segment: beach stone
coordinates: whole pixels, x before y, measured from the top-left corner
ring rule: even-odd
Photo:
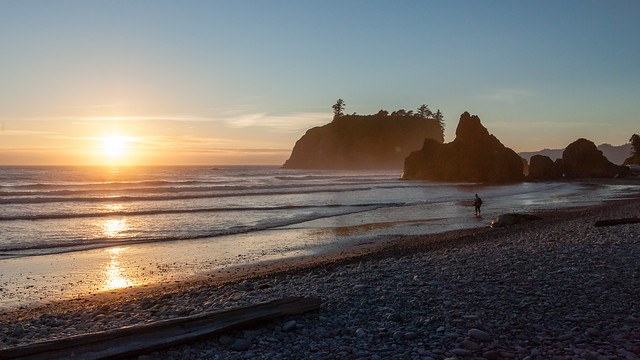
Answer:
[[[582,354],[583,359],[586,360],[598,360],[600,354],[596,353],[598,352],[590,351],[589,350]]]
[[[637,355],[623,348],[621,348],[617,350],[617,352],[618,354],[626,359],[631,360],[635,360],[639,358]]]
[[[404,338],[408,340],[414,340],[418,338],[420,336],[415,332],[407,332],[404,334]]]
[[[594,328],[588,328],[585,332],[586,335],[593,337],[599,337],[601,336],[601,332],[598,329]]]
[[[67,323],[66,321],[62,319],[57,319],[59,320],[55,320],[52,324],[52,326],[57,327],[64,327],[68,324]]]
[[[469,340],[465,340],[462,344],[464,347],[472,351],[479,351],[481,348],[482,347],[478,344],[474,342]]]
[[[472,352],[471,351],[467,349],[455,348],[456,349],[452,349],[451,352],[452,353],[457,356],[471,356],[472,354]]]
[[[497,360],[499,357],[499,353],[496,351],[488,351],[486,352],[481,356],[487,360]]]
[[[485,342],[490,342],[493,338],[487,333],[486,332],[479,329],[474,328],[469,330],[468,335],[472,338],[478,341]]]
[[[282,330],[286,332],[293,330],[296,328],[297,322],[294,320],[292,320],[286,323],[282,326]]]
[[[359,328],[355,331],[355,335],[359,338],[364,338],[366,336],[366,332],[361,328]]]
[[[218,342],[222,345],[227,346],[233,343],[235,339],[234,338],[227,335],[221,335],[218,340]]]
[[[140,307],[145,310],[150,308],[154,305],[150,298],[145,298],[141,300],[139,304]]]
[[[237,351],[243,351],[249,349],[251,345],[250,341],[246,339],[236,339],[231,345],[231,349]]]
[[[511,225],[517,224],[528,221],[540,220],[541,218],[538,216],[526,214],[512,213],[509,213],[500,215],[495,219],[494,219],[490,225],[492,228],[503,227]]]
[[[402,321],[402,317],[398,314],[396,313],[394,313],[387,316],[387,320],[395,322],[400,322]]]
[[[14,327],[13,331],[12,333],[13,337],[21,337],[24,333],[24,328],[22,324],[21,323],[17,323]]]

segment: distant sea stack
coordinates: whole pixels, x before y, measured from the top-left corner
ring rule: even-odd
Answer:
[[[562,161],[565,177],[570,178],[612,178],[618,176],[623,176],[628,175],[629,168],[623,166],[619,166],[612,163],[603,155],[602,151],[598,150],[594,143],[586,139],[581,138],[575,141],[568,146],[563,153]]]
[[[554,161],[549,157],[544,155],[535,155],[530,158],[529,171],[528,178],[531,180],[543,180],[561,179],[563,176],[563,167],[561,158]]]
[[[456,139],[452,142],[444,144],[430,139],[426,139],[421,150],[413,152],[406,158],[404,168],[403,179],[414,179],[451,182],[493,182],[498,183],[522,181],[524,177],[522,159],[511,149],[506,147],[481,124],[479,117],[466,112],[461,115],[456,132]]]
[[[346,115],[338,114],[331,123],[310,129],[296,143],[289,159],[284,163],[283,168],[296,169],[402,169],[405,157],[412,151],[420,148],[426,137],[437,143],[442,143],[444,139],[441,121],[434,117],[427,117],[408,111],[401,110],[394,112],[390,115],[387,111],[382,110],[374,115]]]
[[[605,178],[622,177],[629,174],[629,169],[625,166],[619,166],[610,162],[596,146],[593,142],[583,138],[580,138],[572,143],[563,151],[561,159],[557,159],[554,163],[548,156],[540,155],[535,155],[531,157],[531,161],[529,169],[529,180],[548,180],[559,179],[563,177],[569,179],[592,178]]]
[[[632,144],[626,144],[615,146],[606,143],[597,146],[597,149],[601,151],[606,158],[613,163],[618,165],[623,164],[626,158],[628,157],[632,150]],[[542,155],[548,157],[552,160],[561,159],[565,148],[561,149],[546,149],[534,152],[521,152],[517,154],[527,160],[530,160],[535,155]]]

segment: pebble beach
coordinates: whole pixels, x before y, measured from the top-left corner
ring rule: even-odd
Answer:
[[[138,360],[159,359],[555,359],[640,359],[640,223],[594,228],[595,220],[640,217],[640,199],[610,202],[594,207],[540,213],[542,220],[497,229],[483,228],[420,236],[391,236],[384,244],[366,245],[311,259],[295,259],[267,265],[229,270],[191,281],[110,292],[105,294],[0,312],[0,348],[4,349],[44,341],[262,302],[289,296],[313,296],[322,299],[322,310],[284,318],[249,328],[236,330],[209,339],[138,356]]]

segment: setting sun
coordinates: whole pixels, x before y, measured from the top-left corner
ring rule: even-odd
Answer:
[[[127,143],[131,141],[131,138],[117,135],[112,135],[102,138],[103,144],[102,143],[103,154],[111,158],[119,158],[124,156],[127,152]]]

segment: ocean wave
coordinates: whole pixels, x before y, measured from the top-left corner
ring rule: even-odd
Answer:
[[[41,203],[74,202],[118,202],[151,201],[176,200],[208,198],[234,197],[247,196],[278,195],[304,194],[328,192],[333,193],[370,190],[374,187],[368,186],[362,187],[354,187],[331,189],[305,189],[305,191],[280,191],[281,188],[275,191],[257,191],[239,192],[217,193],[191,194],[156,196],[116,196],[74,197],[9,197],[0,199],[0,204],[18,204]],[[286,189],[291,187],[282,187]]]
[[[352,214],[371,210],[371,207],[336,213],[311,214],[279,221],[267,221],[250,226],[240,226],[227,229],[223,229],[186,235],[181,235],[147,238],[143,237],[129,238],[103,238],[79,239],[70,241],[50,243],[25,244],[10,246],[0,246],[0,259],[5,259],[15,257],[46,255],[87,250],[92,249],[127,245],[203,239],[231,235],[262,231],[306,222],[323,218]]]
[[[123,182],[119,181],[112,182],[66,183],[36,183],[12,185],[2,185],[0,188],[19,189],[25,189],[27,190],[32,189],[39,190],[37,189],[62,188],[103,188],[139,186],[164,186],[174,184],[180,184],[184,185],[209,183],[211,182],[195,181],[191,180],[183,181],[148,180],[147,180],[141,181],[127,181]]]
[[[243,190],[249,188],[246,186],[221,185],[223,186],[195,187],[161,187],[139,188],[117,188],[103,189],[69,190],[26,191],[0,191],[0,197],[38,196],[69,196],[87,194],[94,194],[99,193],[103,195],[112,193],[116,194],[127,193],[166,193],[189,192],[201,192],[222,191]]]
[[[363,207],[378,207],[401,206],[407,204],[399,203],[361,203],[359,204],[334,204],[312,205],[288,205],[276,206],[254,207],[227,207],[207,208],[185,209],[162,209],[134,211],[109,211],[94,213],[75,213],[26,215],[4,216],[0,216],[0,221],[7,221],[28,220],[30,221],[43,220],[86,218],[121,216],[139,216],[169,214],[196,213],[215,212],[248,211],[276,211],[281,210],[314,209],[348,207],[360,208]]]
[[[28,197],[43,196],[47,197],[60,196],[71,197],[81,195],[89,195],[93,194],[101,196],[107,196],[111,194],[121,194],[125,193],[142,194],[186,193],[222,192],[229,191],[275,189],[291,188],[301,189],[325,186],[351,186],[356,184],[349,182],[313,183],[301,184],[280,184],[236,185],[185,186],[184,184],[194,185],[195,184],[204,184],[201,182],[184,182],[181,186],[129,187],[108,187],[99,189],[91,187],[87,188],[83,186],[72,189],[54,189],[22,190],[0,191],[0,199],[3,197]],[[360,181],[358,185],[374,185],[388,183],[390,182],[382,181],[377,182],[373,181]],[[171,182],[173,185],[177,182]]]

